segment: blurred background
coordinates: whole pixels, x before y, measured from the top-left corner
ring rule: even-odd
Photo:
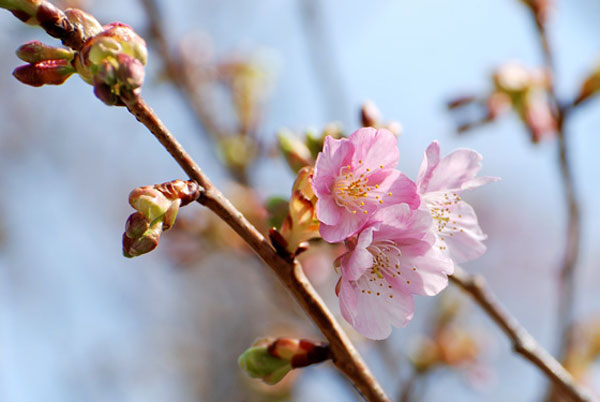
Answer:
[[[360,107],[368,98],[378,105],[384,120],[401,123],[399,168],[415,179],[425,146],[438,138],[444,154],[458,147],[474,148],[484,155],[483,175],[502,176],[502,181],[463,195],[476,209],[483,229],[488,235],[488,254],[464,267],[485,277],[500,300],[549,351],[558,353],[557,315],[558,274],[564,253],[566,209],[558,162],[556,137],[548,133],[535,145],[529,130],[513,112],[458,136],[456,116],[445,104],[460,95],[488,95],[494,88],[492,73],[509,60],[540,68],[543,59],[529,8],[517,0],[400,1],[278,0],[240,1],[158,1],[159,19],[169,49],[165,49],[142,1],[62,1],[90,12],[103,23],[125,21],[146,39],[151,49],[143,96],[206,172],[262,230],[267,229],[265,203],[270,196],[289,197],[294,174],[277,152],[277,132],[285,128],[301,138],[305,132],[351,132],[360,127]],[[18,83],[10,73],[21,63],[13,52],[20,45],[35,38],[54,45],[59,44],[38,29],[25,26],[3,9],[0,15],[0,209],[0,401],[354,401],[360,397],[329,363],[297,371],[273,388],[246,377],[237,366],[237,357],[260,335],[322,338],[271,273],[237,239],[197,204],[182,210],[174,228],[165,234],[157,251],[135,259],[125,259],[120,249],[123,224],[132,211],[126,200],[132,188],[186,177],[147,130],[122,108],[105,107],[78,76],[59,87],[31,88]],[[382,342],[367,341],[343,323],[388,394],[398,400],[409,385],[413,401],[541,401],[549,383],[532,365],[513,353],[506,338],[468,298],[451,286],[439,298],[418,298],[414,321]],[[580,331],[572,370],[599,395],[600,367],[594,362],[600,348],[599,250],[600,232],[599,185],[600,103],[591,99],[571,114],[566,126],[577,193],[582,211],[582,243],[576,275],[575,319]],[[583,80],[598,66],[600,51],[600,2],[589,0],[557,0],[548,18],[549,38],[555,52],[557,93],[563,99],[574,99]],[[307,273],[334,313],[340,315],[334,288],[337,277],[331,263],[340,250],[317,243],[302,257]],[[186,78],[169,76],[167,52]]]

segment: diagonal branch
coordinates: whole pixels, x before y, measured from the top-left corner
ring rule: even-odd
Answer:
[[[210,209],[239,234],[272,270],[289,290],[299,304],[321,331],[330,343],[333,361],[337,368],[346,375],[367,401],[390,401],[375,378],[373,376],[341,327],[306,277],[300,264],[294,260],[289,260],[279,255],[262,235],[231,203],[210,181],[163,124],[150,107],[140,98],[126,100],[128,110],[143,124],[149,129],[190,177],[201,185],[204,189],[197,201]]]
[[[591,396],[577,384],[571,375],[557,360],[538,344],[536,340],[522,327],[518,321],[505,310],[488,288],[483,278],[479,276],[471,275],[456,265],[455,272],[449,279],[469,294],[502,330],[512,342],[514,350],[541,370],[550,380],[553,384],[570,397],[572,401],[592,401]]]
[[[553,51],[549,39],[544,19],[533,9],[532,15],[536,28],[545,66],[551,78],[549,92],[557,125],[558,149],[558,162],[567,211],[567,222],[565,236],[563,261],[559,272],[560,278],[558,308],[559,357],[563,359],[566,354],[571,334],[576,291],[575,286],[576,267],[580,249],[581,225],[579,202],[577,198],[569,153],[567,133],[565,126],[570,110],[575,104],[563,105],[557,95],[554,82],[556,74]]]

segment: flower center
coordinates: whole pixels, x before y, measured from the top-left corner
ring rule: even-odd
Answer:
[[[369,180],[370,176],[373,171],[369,168],[365,168],[363,173],[359,173],[353,170],[351,165],[341,167],[333,185],[333,196],[334,200],[338,206],[343,207],[349,212],[355,214],[359,211],[365,214],[369,213],[366,207],[368,203],[376,203],[383,204],[384,193],[379,188],[379,184],[369,185]],[[392,192],[388,192],[386,196],[391,196]],[[362,164],[359,160],[359,171]],[[379,168],[383,168],[382,164]]]
[[[447,236],[453,237],[456,231],[464,232],[456,220],[458,218],[462,218],[462,215],[456,215],[454,212],[454,208],[461,200],[460,196],[456,193],[438,193],[436,194],[428,195],[424,198],[436,226],[438,236],[440,240],[445,241]],[[446,249],[446,245],[439,247],[443,250]]]
[[[391,299],[394,297],[392,291],[397,286],[388,280],[391,278],[403,278],[408,286],[411,282],[409,272],[401,272],[407,268],[400,265],[400,259],[402,253],[396,242],[389,240],[381,240],[372,243],[367,249],[371,254],[373,258],[373,264],[358,282],[359,288],[362,294],[378,296],[384,296]],[[411,271],[417,271],[417,267],[413,266]]]

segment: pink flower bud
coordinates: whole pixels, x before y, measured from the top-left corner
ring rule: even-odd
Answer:
[[[31,41],[18,48],[16,54],[20,59],[29,63],[34,64],[44,61],[51,60],[72,60],[74,53],[72,50],[64,48],[60,48],[49,46],[39,41]]]
[[[150,252],[158,246],[160,237],[162,233],[162,222],[159,221],[154,224],[145,232],[140,237],[134,238],[130,238],[125,232],[123,236],[123,252],[124,256],[131,258]]]
[[[132,239],[138,238],[142,236],[149,228],[150,224],[144,215],[140,211],[135,213],[131,214],[126,222],[125,231],[126,236]]]
[[[365,101],[361,109],[361,120],[363,127],[378,127],[381,121],[381,113],[375,103],[371,101]]]
[[[75,71],[67,60],[48,60],[35,64],[30,64],[18,67],[13,71],[13,75],[20,81],[25,84],[36,87],[42,86],[46,84],[53,85],[62,85]]]

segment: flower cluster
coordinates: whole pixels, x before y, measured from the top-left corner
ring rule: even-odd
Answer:
[[[317,198],[316,211],[320,226],[320,235],[328,242],[345,242],[347,251],[335,261],[342,275],[336,288],[343,317],[358,331],[371,339],[384,339],[391,333],[391,326],[405,326],[412,317],[414,310],[414,294],[435,295],[445,288],[455,262],[464,262],[481,256],[487,250],[482,242],[486,237],[481,230],[473,208],[461,199],[460,193],[498,179],[493,177],[475,177],[481,167],[481,155],[472,150],[460,149],[442,158],[439,144],[435,141],[428,147],[415,183],[396,168],[399,158],[395,135],[385,129],[361,128],[345,139],[326,138],[322,152],[317,157],[313,180],[313,189]]]

